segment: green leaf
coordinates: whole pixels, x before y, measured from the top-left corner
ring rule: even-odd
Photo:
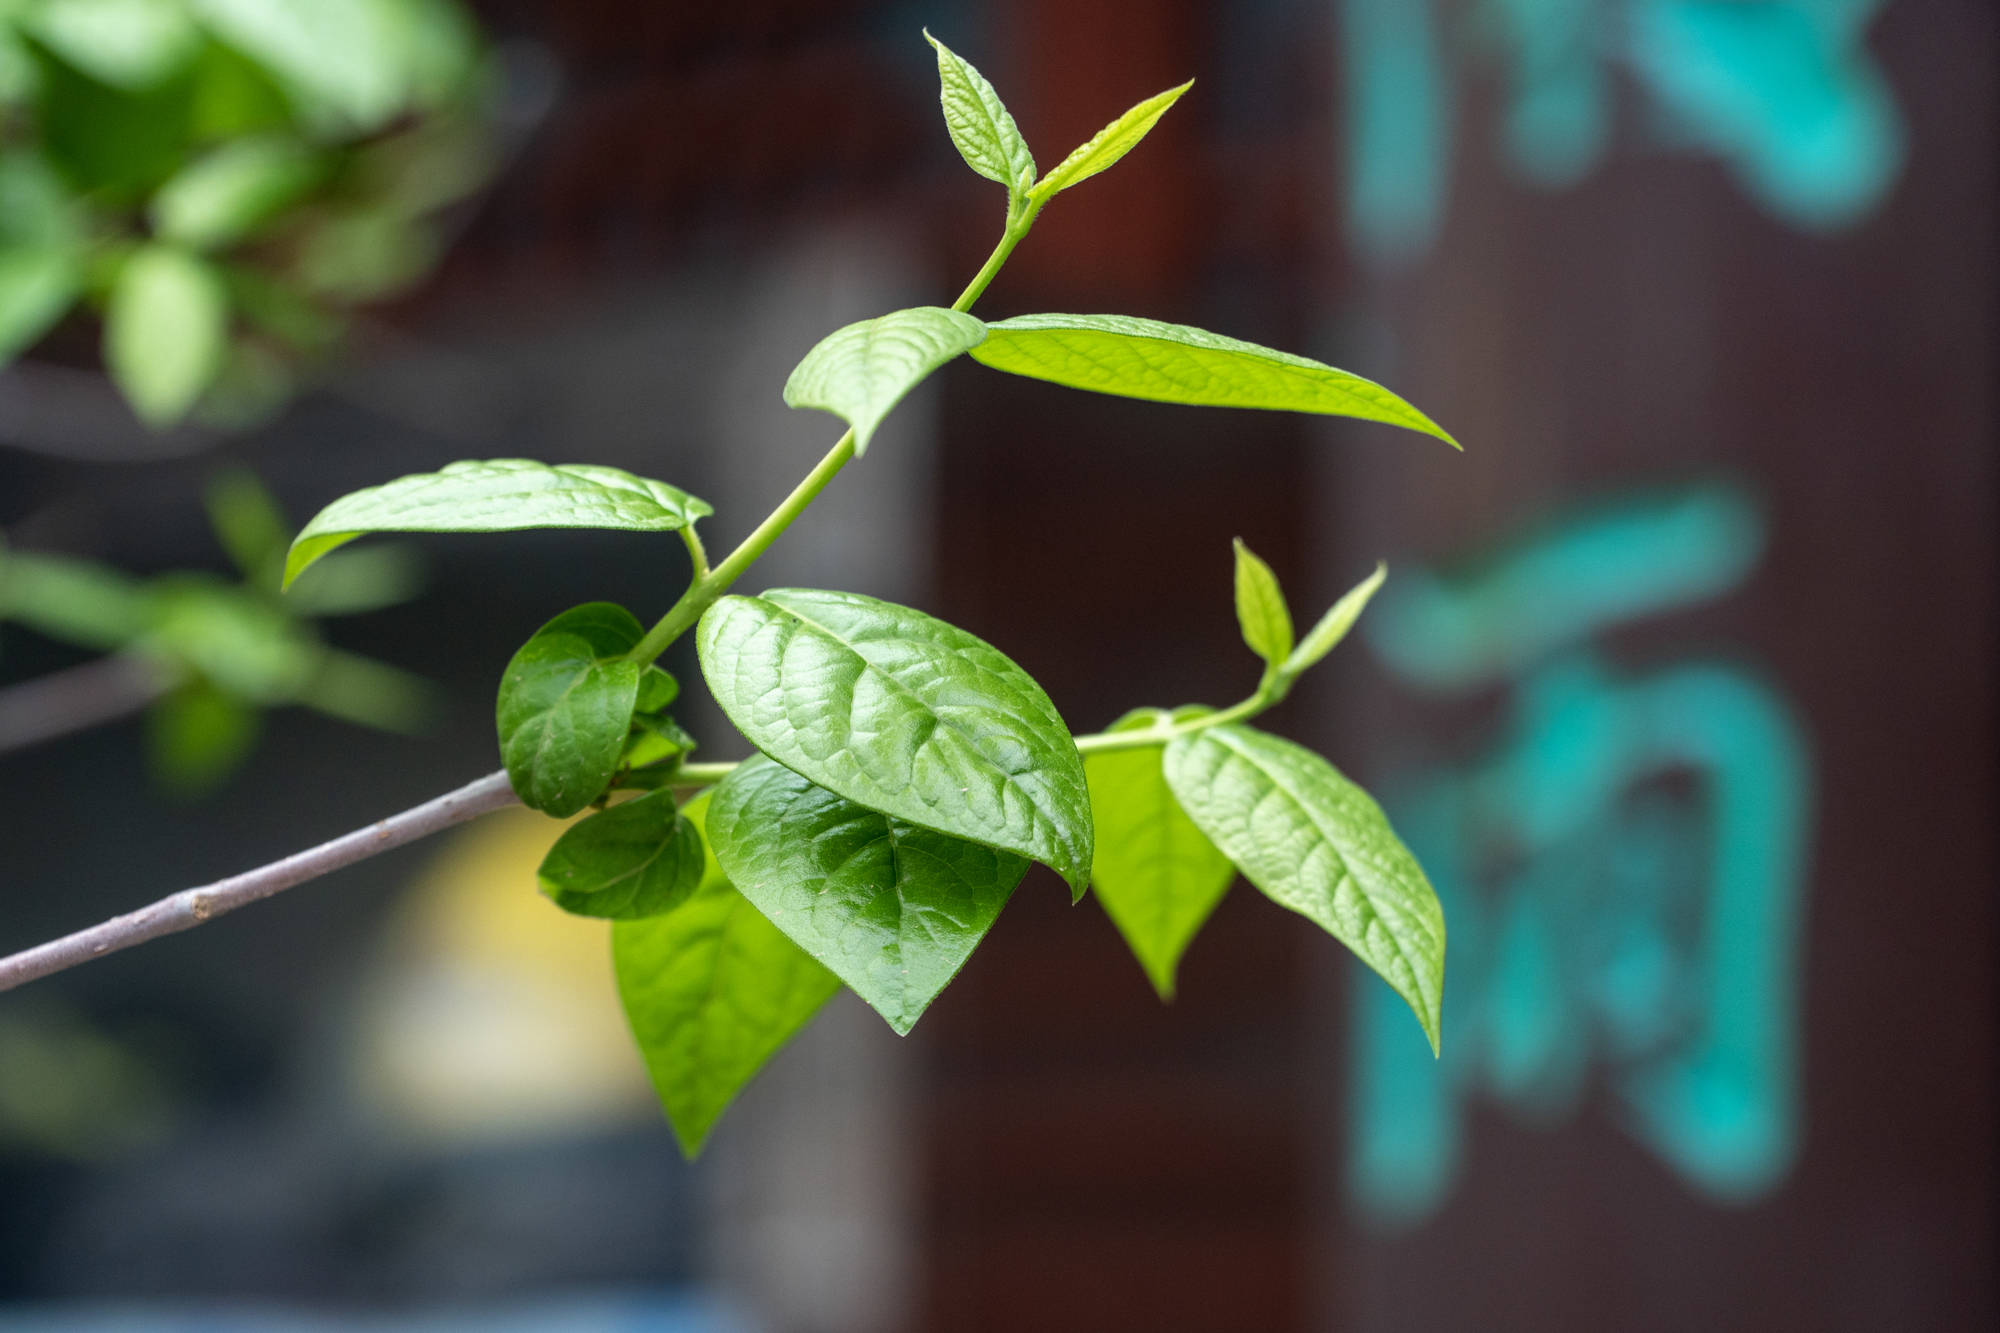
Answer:
[[[644,629],[627,609],[600,601],[570,609],[547,623],[518,651],[508,665],[498,695],[496,719],[504,764],[516,793],[529,806],[560,817],[577,813],[603,793],[618,765],[635,708],[642,668],[626,655],[643,638]]]
[[[323,132],[366,132],[380,127],[423,94],[422,76],[435,57],[416,40],[424,35],[420,26],[411,23],[411,12],[437,7],[387,0],[191,0],[191,6],[211,32],[269,70],[280,82],[302,116]]]
[[[189,798],[205,795],[217,788],[252,753],[261,727],[261,712],[202,679],[187,681],[148,708],[145,719],[148,757],[154,780],[174,794]]]
[[[663,716],[650,716],[642,713],[636,716],[620,760],[621,766],[635,770],[661,764],[668,760],[686,756],[697,747],[691,735],[671,719]],[[657,774],[663,779],[671,775]]]
[[[1386,564],[1378,563],[1374,572],[1341,597],[1309,632],[1283,664],[1282,671],[1288,677],[1295,677],[1325,657],[1348,633],[1386,577]]]
[[[154,582],[157,610],[153,624],[136,646],[147,654],[188,668],[238,698],[266,705],[294,700],[313,674],[320,649],[309,633],[269,599],[202,574],[174,574]]]
[[[154,86],[186,64],[196,52],[202,37],[179,0],[43,0],[26,25],[49,49],[78,70],[108,85],[135,91]]]
[[[856,456],[863,454],[876,427],[897,403],[929,374],[982,340],[985,325],[970,315],[938,307],[916,307],[848,325],[823,338],[792,371],[784,390],[784,401],[791,407],[825,410],[847,421],[854,430]]]
[[[657,713],[669,707],[679,696],[679,686],[675,677],[656,665],[648,665],[642,674],[635,710],[641,713]]]
[[[310,188],[322,175],[323,161],[295,141],[272,136],[237,140],[218,147],[181,170],[153,194],[148,213],[156,236],[198,249],[209,249],[236,243]]]
[[[1416,860],[1396,836],[1377,803],[1320,757],[1290,742],[1244,725],[1216,726],[1170,741],[1163,758],[1167,782],[1192,821],[1272,900],[1313,920],[1353,950],[1410,1004],[1436,1052],[1440,1039],[1446,925],[1439,902]]]
[[[65,246],[8,247],[0,244],[0,366],[35,344],[71,307],[81,287],[81,272],[74,253]]]
[[[155,430],[168,427],[182,420],[221,370],[227,347],[228,306],[223,282],[215,270],[199,258],[169,245],[142,246],[125,261],[112,289],[105,316],[104,353],[109,370],[140,419]]]
[[[695,891],[704,871],[702,835],[678,814],[672,792],[662,789],[595,813],[563,832],[537,870],[540,888],[557,906],[572,914],[614,920],[633,920],[662,915],[681,905]]]
[[[818,785],[857,803],[929,829],[1031,857],[1056,869],[1080,897],[1086,886],[1092,849],[1089,803],[1082,762],[1072,737],[1044,691],[1018,665],[977,637],[918,611],[856,594],[779,588],[757,597],[725,596],[704,614],[696,635],[702,668],[717,702],[753,745]]]
[[[1192,86],[1193,79],[1147,99],[1129,109],[1076,149],[1030,191],[1030,199],[1046,199],[1112,166],[1142,140],[1164,113]]]
[[[1036,170],[1034,159],[1012,116],[992,86],[975,67],[951,51],[925,29],[924,36],[936,50],[940,83],[940,97],[944,119],[954,144],[972,170],[1007,187],[1011,196],[1034,181]]]
[[[1194,328],[1127,316],[1038,314],[987,324],[987,338],[970,351],[974,359],[992,368],[1081,389],[1162,402],[1335,414],[1382,422],[1429,434],[1458,447],[1448,434],[1401,398],[1373,382],[1318,362]]]
[[[1236,869],[1181,809],[1165,780],[1160,746],[1092,753],[1085,762],[1096,832],[1092,882],[1095,894],[1163,999],[1173,998],[1178,960],[1229,888]],[[1210,710],[1189,707],[1175,710],[1141,709],[1129,713],[1108,728],[1112,732],[1140,730],[1197,716]]]
[[[613,955],[621,1002],[650,1076],[686,1156],[696,1156],[721,1113],[755,1074],[840,989],[837,977],[803,951],[735,890],[709,853],[700,885],[686,902],[666,916],[617,923],[612,929]],[[704,793],[681,810],[683,820],[701,828],[710,796]]]
[[[1245,643],[1275,669],[1292,652],[1294,631],[1289,611],[1276,577],[1267,564],[1239,538],[1234,540],[1235,562],[1235,603],[1237,615]]]
[[[0,618],[12,619],[54,639],[98,650],[120,649],[146,632],[158,614],[160,601],[152,589],[109,566],[73,558],[29,552],[0,552]]]
[[[210,480],[204,491],[204,501],[213,531],[236,567],[252,583],[275,577],[290,539],[289,525],[275,498],[249,469],[238,467],[221,471]]]
[[[350,494],[330,504],[305,525],[292,544],[284,575],[287,586],[323,554],[370,532],[488,532],[543,528],[584,528],[635,531],[674,531],[712,513],[710,505],[668,484],[641,478],[616,468],[583,464],[550,465],[522,459],[454,462],[438,472],[412,475]]]
[[[861,806],[825,790],[767,758],[757,757],[736,768],[717,788],[706,828],[716,858],[737,889],[805,951],[834,972],[900,1034],[907,1034],[921,1014],[956,974],[993,923],[1030,863],[1023,857],[931,831]]]

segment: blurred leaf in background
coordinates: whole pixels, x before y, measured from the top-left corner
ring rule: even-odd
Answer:
[[[427,273],[443,247],[441,212],[482,185],[495,163],[488,116],[493,78],[478,32],[457,0],[0,0],[0,367],[27,353],[75,311],[103,318],[103,364],[141,421],[162,430],[193,417],[228,429],[265,419],[333,349],[356,307],[394,295]]]

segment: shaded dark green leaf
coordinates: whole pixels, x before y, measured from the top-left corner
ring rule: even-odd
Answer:
[[[678,814],[672,792],[662,789],[594,813],[564,831],[541,863],[537,874],[541,889],[560,909],[578,915],[615,920],[633,920],[662,915],[681,905],[695,890],[703,873],[704,855],[700,833]]]
[[[643,638],[643,626],[623,607],[601,602],[576,607],[551,620],[522,646],[507,667],[498,696],[496,716],[502,756],[515,791],[526,805],[558,817],[581,811],[604,792],[619,763],[633,715],[642,669],[626,655]]]
[[[829,968],[899,1032],[905,1034],[961,967],[988,930],[1030,863],[1025,857],[947,836],[865,808],[827,791],[768,758],[757,757],[736,768],[716,790],[706,829],[716,857],[738,890],[804,950]]]

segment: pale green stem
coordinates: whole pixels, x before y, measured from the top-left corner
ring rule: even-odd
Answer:
[[[1278,695],[1261,689],[1258,693],[1224,710],[1142,730],[1090,734],[1074,738],[1079,751],[1087,754],[1163,745],[1181,736],[1192,734],[1216,726],[1248,719],[1278,703]]]

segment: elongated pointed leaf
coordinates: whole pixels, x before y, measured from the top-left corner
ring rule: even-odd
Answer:
[[[284,572],[287,586],[323,554],[370,532],[488,532],[546,528],[580,528],[643,531],[677,531],[712,513],[710,505],[669,484],[638,477],[617,468],[584,464],[550,465],[523,459],[454,462],[436,473],[415,474],[350,494],[330,504],[305,525],[293,543]]]
[[[829,968],[900,1033],[905,1035],[982,940],[1029,865],[1027,858],[937,833],[853,803],[813,784],[789,769],[761,756],[735,769],[716,790],[706,829],[716,858],[739,891],[804,950]]]
[[[1162,746],[1094,753],[1085,760],[1095,826],[1096,848],[1092,871],[1093,891],[1164,1000],[1173,997],[1178,963],[1188,945],[1226,893],[1236,873],[1233,865],[1185,814],[1167,784],[1162,767]],[[1127,714],[1107,730],[1114,732],[1146,729],[1162,722],[1183,720],[1208,710],[1184,707],[1173,712],[1143,708]]]
[[[1339,599],[1312,628],[1283,665],[1286,676],[1296,676],[1322,659],[1346,636],[1386,577],[1386,564],[1378,563],[1376,570]]]
[[[677,813],[672,791],[660,790],[592,814],[563,832],[539,866],[538,879],[542,891],[562,910],[578,915],[615,920],[633,920],[662,915],[679,906],[695,891],[704,871],[701,834]]]
[[[984,323],[969,315],[939,307],[916,307],[848,325],[827,336],[795,367],[784,389],[784,401],[792,407],[824,410],[844,419],[854,430],[856,456],[863,454],[876,427],[896,404],[933,371],[978,343],[985,335]]]
[[[1082,895],[1092,859],[1090,813],[1081,757],[1067,728],[1044,692],[1020,667],[981,639],[923,613],[857,594],[780,588],[756,597],[724,597],[703,616],[696,635],[702,668],[717,702],[755,746],[819,786],[862,805],[928,829],[1028,856],[1052,867]]]
[[[165,429],[184,418],[222,369],[227,343],[228,303],[222,280],[207,262],[169,245],[148,245],[128,257],[112,289],[105,314],[104,353],[111,374],[139,418],[154,429]]]
[[[1036,169],[1034,159],[1012,116],[992,86],[977,70],[925,30],[924,35],[937,52],[942,111],[951,139],[969,166],[977,173],[1007,186],[1011,194],[1034,180]]]
[[[1353,950],[1409,1003],[1436,1051],[1440,1037],[1446,927],[1438,900],[1417,862],[1394,833],[1377,803],[1320,757],[1288,741],[1242,725],[1221,725],[1178,738],[1165,749],[1166,781],[1191,819],[1266,896],[1316,922]]]
[[[704,874],[692,896],[668,915],[618,923],[612,928],[613,956],[621,1002],[652,1081],[686,1156],[696,1156],[721,1113],[755,1074],[840,989],[838,978],[797,946],[735,890],[711,854],[704,852]],[[706,793],[682,808],[681,817],[700,830],[710,798]]]
[[[1450,436],[1415,408],[1381,385],[1319,362],[1190,327],[1125,316],[1037,314],[987,324],[987,337],[970,351],[974,359],[993,368],[1070,387],[1161,402],[1334,414],[1387,423],[1428,434],[1457,446]]]
[[[1293,629],[1290,613],[1275,575],[1264,561],[1253,553],[1239,538],[1235,542],[1235,606],[1244,640],[1252,650],[1274,667],[1283,662],[1293,649]]]
[[[1165,112],[1192,86],[1193,79],[1147,99],[1129,109],[1075,150],[1034,187],[1030,197],[1047,198],[1109,168],[1139,143]]]
[[[503,760],[516,794],[529,806],[560,817],[576,814],[602,794],[617,768],[636,705],[642,667],[624,655],[639,643],[645,630],[628,610],[602,601],[570,609],[547,623],[518,651],[508,665],[498,695],[496,718]]]

